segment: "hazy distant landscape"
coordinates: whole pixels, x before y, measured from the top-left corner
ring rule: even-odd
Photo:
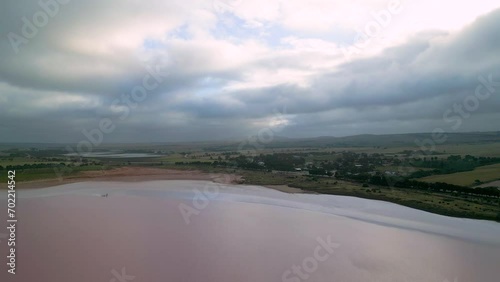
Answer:
[[[127,167],[158,168],[200,172],[206,174],[214,173],[231,174],[241,176],[237,183],[270,186],[283,186],[321,194],[346,195],[388,201],[436,213],[454,216],[495,220],[500,221],[500,192],[498,184],[500,177],[500,132],[468,133],[450,135],[446,144],[433,147],[417,147],[418,140],[430,140],[431,134],[373,135],[365,135],[339,138],[327,137],[304,139],[278,138],[266,144],[264,149],[248,142],[224,142],[153,144],[107,144],[95,152],[82,154],[68,153],[65,144],[28,144],[21,146],[3,144],[0,159],[0,169],[19,171],[18,180],[22,186],[25,181],[33,185],[44,185],[43,180],[52,180],[52,184],[78,179],[82,181],[104,176],[105,172]],[[153,171],[153,175],[164,174],[169,172]],[[1,182],[6,183],[6,173]]]

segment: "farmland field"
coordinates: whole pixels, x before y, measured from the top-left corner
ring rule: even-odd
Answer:
[[[479,167],[471,171],[440,175],[434,175],[418,179],[418,180],[428,182],[442,182],[456,185],[469,186],[473,186],[476,179],[482,182],[488,182],[500,179],[500,164],[494,164],[496,165],[491,165]]]

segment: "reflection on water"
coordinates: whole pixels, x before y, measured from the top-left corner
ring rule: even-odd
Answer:
[[[18,212],[18,270],[15,276],[0,273],[1,281],[134,281],[367,281],[498,281],[500,256],[500,224],[492,222],[451,218],[419,211],[388,203],[354,198],[320,195],[291,195],[259,187],[219,185],[215,194],[202,194],[208,182],[196,181],[155,181],[140,183],[81,183],[43,189],[19,191]],[[187,225],[180,207],[187,208],[190,221]],[[7,246],[2,243],[0,249],[3,254],[7,253]],[[1,213],[0,218],[5,223],[5,213]]]

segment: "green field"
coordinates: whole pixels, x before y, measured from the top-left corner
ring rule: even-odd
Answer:
[[[496,142],[496,143],[471,144],[455,144],[436,146],[436,151],[444,153],[448,155],[468,155],[481,156],[496,157],[500,157],[500,143]]]
[[[418,179],[416,179],[420,181],[431,182],[442,182],[457,185],[468,186],[472,186],[475,184],[475,180],[479,180],[482,182],[489,182],[500,179],[500,164],[494,164],[496,165],[491,165],[479,167],[471,171],[440,175],[434,175]]]
[[[15,165],[34,164],[38,164],[42,163],[46,164],[55,163],[60,163],[62,162],[47,161],[43,161],[26,157],[2,157],[4,158],[0,158],[0,166],[6,167],[6,166],[10,165],[14,166]]]
[[[436,155],[440,157],[445,158],[451,155],[463,155],[461,156],[470,155],[479,156],[500,157],[500,143],[496,142],[497,143],[469,144],[459,144],[439,145],[435,146],[435,150],[433,151]],[[332,150],[339,151],[345,150],[347,151],[351,151],[359,153],[369,153],[396,154],[401,152],[405,150],[414,151],[418,151],[420,148],[416,145],[412,146],[392,146],[376,148],[372,147],[349,147],[335,148]]]
[[[16,182],[22,182],[38,180],[47,179],[58,179],[59,175],[58,176],[57,172],[62,173],[62,177],[74,176],[83,171],[97,171],[105,169],[109,169],[109,167],[103,166],[96,166],[80,166],[68,168],[60,168],[60,170],[55,170],[55,168],[45,168],[16,170]],[[0,173],[0,187],[7,182],[7,170],[2,170]]]

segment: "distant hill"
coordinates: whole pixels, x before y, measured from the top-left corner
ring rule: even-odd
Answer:
[[[261,144],[263,147],[270,148],[305,147],[391,147],[416,146],[415,140],[422,141],[428,139],[433,140],[433,133],[411,133],[409,134],[387,134],[381,135],[367,134],[343,137],[338,137],[326,136],[311,138],[296,138],[278,137],[274,138],[272,142],[265,144]],[[500,142],[500,132],[473,132],[471,133],[445,133],[447,137],[445,144],[449,145],[454,144],[479,144]],[[207,147],[218,147],[219,149],[232,150],[228,148],[236,149],[242,141],[236,143],[224,142]]]

